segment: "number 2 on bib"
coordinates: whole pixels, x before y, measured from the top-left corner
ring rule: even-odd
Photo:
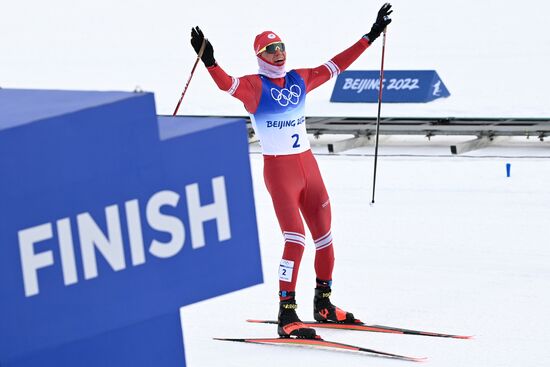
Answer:
[[[294,143],[292,147],[294,148],[298,148],[300,147],[299,140],[299,136],[298,134],[294,134],[293,133],[292,138],[294,138]]]

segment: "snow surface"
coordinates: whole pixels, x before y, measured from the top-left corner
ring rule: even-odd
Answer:
[[[459,157],[449,156],[449,145],[467,138],[393,138],[381,146],[375,206],[369,206],[372,188],[373,148],[356,149],[341,155],[327,155],[324,136],[314,147],[331,198],[336,259],[333,301],[366,322],[444,332],[476,335],[474,340],[456,340],[345,331],[319,331],[326,338],[390,352],[429,357],[428,366],[549,366],[550,360],[548,345],[550,318],[550,251],[548,232],[550,221],[550,143],[517,139]],[[171,114],[186,82],[195,57],[188,40],[191,26],[200,25],[215,47],[216,58],[227,71],[236,76],[256,72],[257,66],[251,49],[254,35],[268,28],[280,34],[288,46],[288,67],[312,67],[322,64],[367,32],[382,2],[351,0],[345,2],[281,0],[267,7],[251,0],[193,2],[108,0],[88,1],[53,0],[49,1],[13,1],[2,5],[0,24],[0,86],[4,88],[45,88],[98,90],[132,90],[136,87],[155,92],[158,114]],[[388,30],[386,69],[436,69],[451,92],[451,97],[426,104],[384,104],[382,116],[550,117],[550,39],[550,1],[477,1],[395,0],[394,21]],[[265,284],[182,308],[182,318],[188,366],[399,366],[409,362],[341,353],[213,341],[212,337],[275,337],[275,326],[246,324],[248,318],[275,319],[277,311],[277,270],[282,250],[282,238],[262,176],[262,158],[253,144],[251,157]],[[183,103],[181,114],[245,115],[241,103],[218,90],[203,66],[199,66]],[[376,116],[376,104],[330,104],[334,79],[308,96],[308,115]],[[309,237],[298,284],[299,315],[311,319],[313,291],[313,245]],[[350,69],[378,69],[381,44],[379,39]],[[505,163],[512,163],[511,177],[506,177]]]
[[[336,304],[351,311],[365,322],[476,336],[473,340],[441,339],[403,335],[319,330],[324,338],[397,353],[428,357],[428,365],[451,367],[474,366],[548,366],[550,362],[548,344],[550,317],[550,248],[548,238],[550,219],[550,157],[540,158],[538,149],[503,146],[485,149],[487,157],[480,156],[452,157],[445,142],[432,141],[429,147],[412,145],[381,146],[375,206],[370,206],[373,162],[371,149],[366,148],[350,151],[350,155],[316,155],[331,198],[333,213],[333,231],[336,260],[332,298]],[[409,362],[341,353],[213,341],[212,337],[268,337],[276,334],[275,326],[248,324],[244,320],[251,318],[274,319],[277,311],[277,269],[282,250],[282,241],[269,196],[262,180],[262,159],[260,154],[251,154],[255,193],[265,284],[185,307],[182,312],[187,361],[190,366],[278,366],[286,364],[312,366],[398,366]],[[314,247],[310,236],[301,267],[297,291],[298,313],[304,319],[312,319],[312,301],[315,275],[313,269]],[[506,177],[505,163],[511,163],[511,177]],[[319,153],[324,149],[319,146],[314,149]],[[405,151],[413,156],[399,155]]]

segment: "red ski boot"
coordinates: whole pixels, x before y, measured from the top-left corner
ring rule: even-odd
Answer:
[[[291,337],[311,339],[319,338],[316,334],[315,330],[303,324],[297,315],[296,312],[297,305],[294,298],[288,300],[280,301],[280,305],[278,317],[278,334],[282,337]]]
[[[318,284],[322,282],[327,284],[319,285],[315,288],[314,305],[314,319],[319,322],[330,322],[352,324],[361,323],[361,321],[355,318],[353,314],[345,311],[333,305],[330,300],[331,293],[330,282],[320,281],[318,279]]]

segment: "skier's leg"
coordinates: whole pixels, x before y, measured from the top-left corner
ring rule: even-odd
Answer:
[[[331,211],[329,198],[315,158],[312,155],[303,162],[308,173],[306,189],[303,193],[300,206],[302,213],[314,240],[316,248],[315,265],[316,276],[317,274],[314,302],[314,317],[317,321],[328,322],[326,321],[349,323],[361,322],[354,318],[353,314],[342,310],[331,303],[330,298],[331,294],[332,274],[334,263],[334,254],[331,230]]]
[[[279,269],[279,295],[280,301],[278,319],[278,334],[283,337],[316,338],[315,330],[304,325],[300,320],[296,312],[297,305],[295,299],[295,291],[299,268],[305,245],[305,233],[299,209],[299,197],[305,182],[300,167],[297,163],[296,157],[286,157],[264,157],[264,179],[268,190],[272,198],[274,208],[285,242],[283,254]]]
[[[315,257],[315,269],[317,278],[328,280],[332,279],[332,273],[334,265],[334,254],[331,230],[331,209],[329,197],[322,178],[316,161],[311,153],[303,156],[303,161],[304,169],[307,173],[307,185],[300,198],[300,208],[314,241],[316,250]]]

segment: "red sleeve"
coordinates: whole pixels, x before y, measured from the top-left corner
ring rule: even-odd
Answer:
[[[220,89],[227,92],[242,102],[247,112],[254,113],[258,107],[262,91],[261,78],[257,75],[248,75],[238,78],[233,77],[227,74],[220,66],[216,64],[217,65],[207,68],[213,79]]]
[[[346,70],[369,46],[369,43],[367,39],[362,37],[360,40],[350,47],[334,57],[326,63],[315,68],[301,69],[296,70],[305,82],[307,92],[311,91],[324,83],[334,76],[338,75],[342,71]]]

